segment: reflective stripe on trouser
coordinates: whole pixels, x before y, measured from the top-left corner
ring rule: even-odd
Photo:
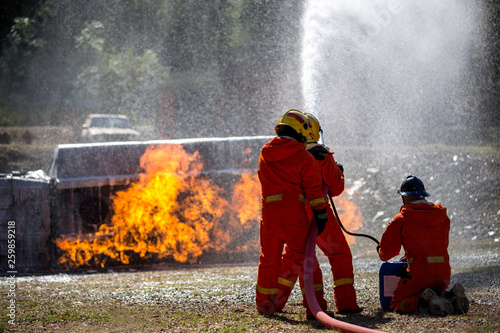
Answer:
[[[261,250],[257,279],[256,298],[256,303],[258,311],[262,313],[273,313],[277,310],[275,304],[278,288],[278,281],[280,274],[280,268],[285,267],[302,267],[302,271],[299,270],[299,274],[303,274],[303,269],[308,231],[310,226],[304,206],[298,195],[292,202],[286,202],[286,200],[275,200],[268,204],[264,203],[262,210],[262,220],[260,232]],[[283,249],[285,241],[293,254],[289,260],[282,260]]]
[[[263,228],[261,226],[261,240],[263,244],[260,257],[257,280],[256,293],[256,302],[258,313],[271,314],[276,311],[274,304],[278,291],[277,279],[278,279],[281,262],[281,256],[274,254],[277,253],[281,253],[283,248],[283,241],[280,237],[278,232],[263,232]]]
[[[276,306],[279,311],[284,308],[297,280],[301,271],[303,272],[303,267],[299,268],[295,266],[282,265],[278,286],[278,296],[276,300]],[[327,302],[324,298],[324,289],[323,285],[322,272],[316,257],[315,256],[313,266],[313,280],[314,288],[317,300],[321,308],[326,312],[327,306]],[[285,252],[283,255],[283,261],[288,262],[292,256],[286,245],[285,248]],[[306,308],[307,314],[312,314],[308,307],[304,292],[302,305]],[[299,283],[302,291],[304,287],[301,274]]]
[[[259,313],[266,314],[273,314],[276,310],[275,303],[275,299],[278,293],[278,288],[264,288],[258,285],[256,287],[256,299],[257,309]]]
[[[330,264],[334,282],[334,299],[338,311],[349,310],[354,310],[358,308],[355,289],[353,284],[354,278],[351,251],[346,239],[340,227],[336,218],[331,214],[328,222],[324,231],[317,239],[317,245],[328,258]]]

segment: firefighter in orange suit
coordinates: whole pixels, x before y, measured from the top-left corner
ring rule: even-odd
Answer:
[[[324,253],[328,257],[333,275],[334,291],[334,297],[336,306],[339,313],[346,314],[358,313],[363,310],[358,305],[356,299],[356,293],[353,285],[354,281],[352,258],[351,250],[330,206],[328,204],[327,209],[330,223],[328,223],[324,231],[317,239],[317,245]],[[335,162],[333,155],[330,151],[329,147],[318,143],[322,130],[318,120],[313,114],[306,114],[312,124],[313,129],[313,133],[308,141],[307,149],[316,159],[321,169],[323,184],[323,191],[325,199],[328,203],[328,195],[332,197],[340,195],[344,189],[344,182],[343,167]],[[282,270],[280,274],[279,294],[278,298],[281,306],[283,308],[297,280],[297,276],[294,272]],[[290,255],[287,248],[283,257]],[[312,216],[312,212],[308,208],[308,216]]]
[[[321,189],[322,183],[320,169],[314,157],[306,151],[305,145],[312,131],[312,126],[309,120],[302,112],[293,109],[286,112],[280,119],[275,127],[277,136],[263,146],[259,159],[258,175],[261,183],[262,193],[262,216],[260,230],[261,251],[258,271],[256,291],[256,305],[259,313],[269,315],[279,310],[276,305],[276,297],[278,293],[278,283],[280,268],[298,270],[299,276],[303,277],[306,245],[311,221],[308,217],[305,206],[307,202],[311,207],[319,232],[324,230],[328,217],[326,210],[326,203]],[[318,302],[321,308],[326,312],[327,304],[322,290],[316,293]],[[322,283],[321,270],[317,269],[313,276],[314,283]],[[282,260],[283,247],[286,243],[290,256]],[[304,304],[307,314],[312,314],[306,302]]]
[[[407,261],[407,268],[398,274],[401,278],[393,295],[389,310],[401,313],[428,313],[442,315],[457,313],[467,313],[469,306],[469,301],[465,296],[463,286],[457,283],[450,292],[446,292],[450,282],[451,268],[450,268],[448,251],[450,220],[447,215],[447,209],[440,204],[435,204],[426,200],[429,195],[420,179],[410,174],[403,182],[398,193],[402,196],[403,204],[399,212],[389,223],[381,238],[377,251],[381,260],[386,261],[398,255],[402,245],[405,253],[403,259]]]

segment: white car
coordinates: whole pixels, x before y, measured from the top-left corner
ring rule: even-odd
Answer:
[[[80,135],[80,142],[98,142],[121,141],[134,141],[139,140],[140,136],[139,132],[133,129],[127,117],[123,115],[107,114],[90,114],[84,122]]]

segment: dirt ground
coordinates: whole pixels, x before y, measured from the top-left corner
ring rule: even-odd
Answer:
[[[110,269],[64,272],[48,275],[17,277],[14,290],[9,287],[6,278],[2,278],[0,286],[2,297],[0,304],[0,330],[10,332],[308,332],[329,330],[317,321],[307,321],[301,303],[301,297],[297,285],[283,313],[267,317],[258,315],[254,304],[257,263],[242,264],[157,266],[143,267],[117,267]],[[476,262],[455,260],[452,264],[452,284],[459,282],[464,285],[471,304],[468,314],[439,317],[428,315],[402,315],[382,311],[379,300],[378,275],[380,263],[375,257],[375,251],[355,255],[355,284],[359,303],[364,309],[361,314],[348,316],[335,314],[337,320],[384,332],[500,332],[500,280],[499,252],[491,250],[490,244],[471,249],[477,254]],[[322,261],[329,310],[335,312],[331,276],[328,263]],[[15,309],[15,320],[9,324],[8,309],[10,299],[14,299]],[[5,297],[13,292],[14,298]]]

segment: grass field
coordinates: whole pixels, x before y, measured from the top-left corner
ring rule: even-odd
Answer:
[[[208,266],[199,265],[157,266],[137,268],[123,267],[99,271],[63,272],[51,275],[17,277],[15,287],[15,325],[10,324],[7,309],[10,300],[7,296],[10,288],[3,277],[0,286],[1,301],[0,306],[0,330],[11,332],[311,332],[325,329],[318,321],[306,321],[297,285],[283,313],[268,317],[258,315],[254,304],[257,263],[248,264]],[[452,275],[452,283],[461,282],[466,287],[471,306],[468,314],[443,317],[436,317],[428,315],[401,315],[382,311],[379,304],[378,273],[380,263],[375,257],[375,251],[354,257],[355,275],[358,301],[365,311],[358,315],[346,316],[337,314],[335,319],[386,332],[498,332],[500,328],[499,274],[498,253],[489,253],[486,247],[474,250],[483,260],[471,265],[471,261],[455,262]],[[329,264],[322,262],[329,310],[335,311]],[[490,260],[496,261],[497,265],[487,265]]]

